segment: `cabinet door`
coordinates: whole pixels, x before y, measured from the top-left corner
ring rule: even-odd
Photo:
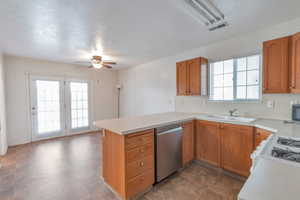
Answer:
[[[285,38],[274,39],[276,40],[267,41],[263,43],[263,55],[264,69],[263,74],[264,82],[263,93],[289,93],[289,63],[290,65],[289,58],[289,51],[290,37],[283,37]]]
[[[294,93],[300,93],[300,33],[298,33],[292,36],[292,53],[291,57],[292,61],[291,70],[291,92]]]
[[[200,81],[201,75],[201,58],[197,58],[192,60],[187,61],[188,71],[189,78],[188,79],[188,91],[189,95],[201,95],[201,79]]]
[[[268,131],[262,129],[256,128],[255,131],[255,141],[254,148],[255,150],[257,146],[260,145],[260,144],[262,141],[267,139],[272,133]]]
[[[186,95],[188,92],[188,76],[187,63],[185,62],[179,62],[178,64],[177,62],[176,68],[177,78],[176,82],[177,86],[177,95]]]
[[[221,162],[222,168],[236,173],[244,176],[248,176],[250,171],[251,164],[251,160],[250,156],[252,152],[254,139],[253,136],[253,127],[236,125],[228,124],[223,124],[220,126],[221,138]]]
[[[183,134],[182,159],[183,165],[184,165],[193,160],[194,160],[194,122],[192,121],[183,124]]]
[[[216,166],[220,166],[220,138],[219,127],[219,123],[214,122],[202,121],[197,121],[196,134],[196,159],[201,160]]]

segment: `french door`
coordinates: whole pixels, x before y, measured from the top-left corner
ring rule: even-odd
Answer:
[[[32,140],[37,140],[54,137],[62,136],[85,131],[90,129],[89,85],[88,81],[81,81],[65,80],[61,78],[30,77],[31,112],[32,130]]]

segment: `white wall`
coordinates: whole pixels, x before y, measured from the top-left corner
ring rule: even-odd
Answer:
[[[92,81],[93,105],[92,104],[93,110],[94,120],[97,120],[115,117],[117,109],[116,98],[116,90],[117,72],[113,70],[102,69],[98,71],[75,65],[51,62],[11,56],[4,56],[4,61],[6,85],[7,118],[7,133],[9,145],[21,144],[30,142],[31,138],[31,129],[29,116],[28,80],[28,74],[46,76],[57,76],[69,78],[75,78],[91,80]]]
[[[119,71],[118,76],[119,81],[124,87],[121,96],[121,116],[139,115],[160,112],[174,111],[185,112],[226,113],[229,109],[237,107],[242,115],[254,116],[271,118],[290,119],[290,101],[295,99],[300,100],[300,95],[264,95],[263,100],[259,103],[246,104],[228,103],[216,103],[208,102],[206,97],[176,97],[176,62],[183,60],[200,56],[208,58],[211,61],[246,55],[262,51],[262,42],[268,40],[292,34],[300,31],[300,18],[291,21],[241,36],[219,42],[186,52],[181,54],[160,59],[155,61]],[[267,100],[275,100],[275,106],[273,110],[266,107]],[[175,98],[175,107],[173,102]]]
[[[1,128],[0,133],[0,155],[4,155],[6,153],[7,149],[7,145],[6,128],[6,115],[5,96],[5,91],[4,74],[3,55],[4,54],[0,53],[0,124]]]

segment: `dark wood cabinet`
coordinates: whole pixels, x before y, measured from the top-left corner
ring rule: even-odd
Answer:
[[[252,152],[253,148],[253,127],[247,126],[228,124],[220,124],[221,144],[221,167],[226,170],[231,171],[244,176],[248,176],[250,172],[251,160],[250,156]]]
[[[187,164],[188,163],[193,160],[194,160],[194,141],[195,143],[194,136],[195,135],[194,128],[194,121],[190,121],[183,124],[183,134],[182,151],[182,159],[183,165]]]
[[[206,162],[215,166],[220,166],[220,138],[219,127],[219,123],[206,121],[197,121],[196,134],[196,159],[199,160]]]
[[[192,96],[207,95],[207,67],[208,63],[207,59],[203,58],[199,57],[201,58],[197,58],[185,61],[179,62],[176,65],[177,81],[176,79],[177,91],[177,95],[180,96]]]
[[[263,83],[263,93],[289,93],[289,77],[290,55],[290,45],[291,37],[286,37],[264,42],[263,45]]]
[[[298,33],[292,36],[292,49],[291,58],[292,62],[291,67],[291,93],[300,93],[300,33]]]

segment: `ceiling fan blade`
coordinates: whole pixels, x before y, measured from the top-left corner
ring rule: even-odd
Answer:
[[[92,62],[88,61],[77,61],[73,63],[77,64],[90,64]]]
[[[103,63],[103,67],[105,67],[111,69],[112,67],[113,66],[105,65]]]
[[[104,61],[101,63],[106,64],[111,64],[114,65],[118,63],[111,61]]]

